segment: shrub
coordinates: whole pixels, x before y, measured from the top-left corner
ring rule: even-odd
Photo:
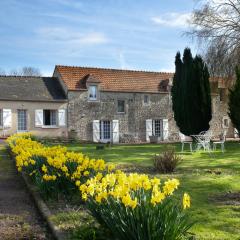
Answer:
[[[181,156],[177,155],[174,148],[170,148],[168,147],[164,152],[159,155],[155,155],[153,159],[154,166],[156,169],[158,171],[162,173],[169,173],[173,172],[179,163],[182,159]]]
[[[102,159],[90,159],[81,153],[70,152],[64,147],[58,146],[48,147],[38,142],[31,139],[31,134],[20,135],[16,134],[8,138],[7,140],[12,151],[15,155],[16,165],[18,171],[22,171],[31,177],[32,181],[36,184],[38,188],[45,198],[56,197],[60,194],[70,197],[74,194],[78,192],[77,186],[87,181],[88,179],[93,177],[98,174],[105,175],[115,167],[111,164],[107,165]]]
[[[169,240],[184,239],[188,231],[193,224],[189,219],[186,208],[190,207],[190,198],[188,194],[183,194],[182,204],[179,204],[179,200],[174,195],[174,191],[179,187],[179,181],[176,179],[168,179],[161,187],[159,178],[150,179],[147,175],[139,174],[131,174],[127,175],[121,172],[109,174],[102,178],[96,177],[89,180],[79,188],[88,208],[99,223],[108,228],[115,237],[120,240]]]

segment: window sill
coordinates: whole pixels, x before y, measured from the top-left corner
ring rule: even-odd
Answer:
[[[88,99],[88,102],[99,102],[99,99]]]
[[[118,112],[116,113],[121,115],[126,114],[125,112]]]
[[[45,125],[43,126],[42,127],[42,128],[47,129],[55,129],[59,128],[59,126],[55,126],[54,124],[54,126],[50,126],[49,124],[49,126]]]
[[[10,126],[3,126],[5,127],[1,126],[0,125],[0,130],[8,130],[13,127]]]

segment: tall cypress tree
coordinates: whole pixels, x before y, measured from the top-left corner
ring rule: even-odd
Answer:
[[[177,90],[179,90],[181,86],[180,81],[182,73],[182,68],[183,62],[182,64],[181,55],[179,51],[176,55],[175,62],[176,70],[177,74],[175,74],[173,79],[172,94],[172,100],[175,104],[172,105],[175,116],[178,120],[179,121],[181,121],[181,115],[178,110],[181,108],[182,104],[182,103],[183,102],[179,101],[183,99],[178,96],[180,96],[179,93],[181,92]]]
[[[178,127],[181,132],[186,135],[191,135],[200,133],[201,131],[205,131],[209,129],[209,123],[212,117],[211,112],[211,95],[210,90],[209,75],[207,67],[200,56],[197,56],[193,59],[190,48],[185,48],[182,62],[180,54],[181,53],[177,52],[175,63],[176,69],[173,80],[172,95],[174,117]]]
[[[240,68],[238,68],[240,67],[236,68],[236,81],[233,87],[230,91],[229,98],[229,104],[228,102],[229,108],[229,116],[234,126],[238,131],[239,134],[240,132]]]

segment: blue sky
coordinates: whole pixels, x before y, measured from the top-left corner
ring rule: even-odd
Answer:
[[[195,0],[81,0],[0,0],[0,68],[7,71],[25,66],[31,66],[39,68],[44,75],[51,75],[56,64],[80,66],[91,66],[113,68],[161,71],[174,71],[174,58],[177,51],[189,46],[194,49],[194,45],[189,38],[182,36],[187,27],[186,21],[196,4]]]

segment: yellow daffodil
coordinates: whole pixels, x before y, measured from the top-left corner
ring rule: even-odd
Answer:
[[[189,208],[190,208],[190,196],[186,193],[184,193],[183,198],[183,207],[184,209]]]

